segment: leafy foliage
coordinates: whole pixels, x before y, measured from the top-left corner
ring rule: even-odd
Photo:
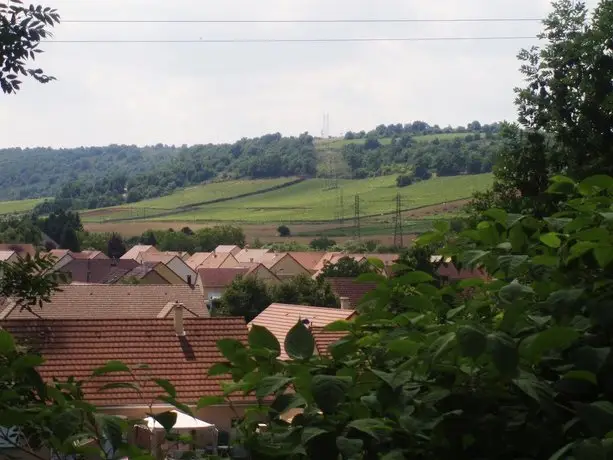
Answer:
[[[47,75],[39,68],[29,68],[27,64],[28,60],[34,60],[37,54],[43,52],[39,48],[40,41],[51,36],[50,29],[59,22],[60,18],[56,10],[46,7],[31,5],[27,7],[23,5],[21,0],[9,0],[4,3],[0,3],[0,87],[5,94],[14,93],[20,89],[22,83],[18,76],[29,76],[41,83],[47,83],[55,78]]]
[[[317,238],[313,239],[309,244],[311,249],[317,251],[325,251],[337,245],[336,241],[324,236]]]
[[[610,330],[613,320],[608,312],[613,296],[610,280],[613,266],[613,223],[610,210],[613,204],[613,178],[598,176],[576,183],[567,178],[555,178],[549,193],[558,193],[564,211],[549,218],[510,215],[499,209],[487,210],[471,228],[453,235],[447,227],[422,235],[419,245],[444,244],[438,253],[451,258],[456,266],[481,266],[491,275],[492,280],[472,279],[438,287],[432,275],[399,267],[400,276],[382,281],[376,291],[361,303],[359,317],[329,325],[331,330],[346,331],[346,337],[331,345],[328,356],[311,355],[312,333],[300,322],[289,333],[284,344],[292,350],[292,359],[282,365],[273,355],[260,352],[262,345],[250,344],[246,357],[228,362],[236,385],[243,393],[255,393],[262,406],[247,413],[239,428],[241,443],[258,458],[272,458],[273,451],[287,458],[411,458],[424,459],[447,458],[469,459],[480,458],[593,458],[585,452],[597,452],[605,459],[612,449],[607,436],[613,428],[609,383],[613,370],[610,363]],[[290,407],[303,409],[289,424],[280,417]],[[262,434],[256,429],[264,414],[270,429]],[[267,408],[261,395],[272,395],[274,402]]]
[[[283,237],[287,237],[291,236],[291,232],[289,227],[285,225],[280,225],[277,229],[279,236]]]
[[[354,278],[362,274],[376,271],[376,269],[366,260],[358,262],[354,257],[344,256],[334,263],[328,261],[324,262],[324,266],[318,276],[321,278],[339,277]]]

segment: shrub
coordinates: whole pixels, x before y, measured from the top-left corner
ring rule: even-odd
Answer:
[[[398,175],[396,179],[396,183],[397,187],[405,187],[410,185],[413,183],[413,179],[411,176],[407,175]]]
[[[327,250],[336,245],[336,241],[335,241],[324,236],[325,237],[320,237],[312,240],[309,245],[311,249],[323,251]]]
[[[291,236],[291,232],[289,228],[285,225],[280,225],[277,229],[279,236],[283,237],[287,237]]]

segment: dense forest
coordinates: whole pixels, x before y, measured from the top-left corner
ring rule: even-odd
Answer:
[[[215,144],[174,147],[161,144],[144,147],[121,145],[54,150],[49,148],[9,149],[0,150],[0,200],[40,197],[53,197],[56,201],[40,206],[38,211],[45,214],[58,209],[91,209],[139,201],[169,194],[178,188],[202,183],[206,181],[242,178],[270,178],[288,176],[312,177],[318,174],[318,164],[325,160],[326,140],[319,144],[307,133],[294,137],[285,137],[278,133],[251,139],[242,139],[232,144]],[[345,170],[335,172],[342,177],[357,178],[412,171],[426,179],[431,173],[442,175],[489,172],[497,145],[499,124],[482,125],[477,120],[464,127],[443,128],[420,121],[407,124],[381,125],[368,132],[345,134],[346,144],[336,148]]]

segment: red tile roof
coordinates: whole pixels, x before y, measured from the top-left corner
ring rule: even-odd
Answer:
[[[315,268],[324,256],[326,254],[323,252],[288,252],[297,262],[310,271],[315,271]]]
[[[203,268],[197,270],[198,276],[202,285],[206,287],[224,287],[230,285],[235,278],[240,275],[245,275],[251,270],[247,268]]]
[[[377,283],[372,282],[366,283],[356,282],[356,278],[338,278],[333,277],[325,279],[329,283],[335,295],[340,298],[343,297],[347,297],[352,308],[356,307],[361,299],[368,293],[372,291],[377,287]]]
[[[204,260],[197,268],[219,268],[223,264],[227,262],[233,265],[233,266],[240,267],[240,265],[234,256],[230,253],[224,253],[218,254],[213,252],[209,257]]]
[[[216,342],[223,338],[228,338],[246,341],[247,329],[242,318],[195,318],[184,320],[185,337],[177,336],[171,319],[91,320],[8,320],[0,323],[21,341],[29,344],[45,358],[45,363],[38,368],[44,380],[58,379],[65,380],[72,375],[79,380],[85,380],[91,376],[93,370],[112,360],[118,360],[131,367],[146,363],[150,369],[134,370],[136,376],[162,378],[171,381],[177,391],[177,399],[185,403],[194,403],[201,396],[222,394],[220,383],[229,380],[227,376],[209,377],[207,372],[213,364],[226,361],[216,349]],[[108,407],[127,405],[147,405],[165,392],[153,384],[142,385],[143,397],[139,397],[134,391],[123,389],[98,391],[104,383],[132,381],[128,375],[122,371],[94,378],[83,385],[85,396],[88,401],[99,406]],[[156,404],[164,404],[158,400]]]
[[[209,252],[196,252],[188,258],[186,259],[186,263],[194,270],[195,270],[213,253]]]
[[[314,339],[316,348],[319,355],[326,356],[330,355],[329,348],[330,346],[348,335],[348,332],[342,332],[326,331],[320,327],[313,327],[311,331]]]
[[[31,319],[39,317],[47,319],[67,319],[156,318],[168,303],[177,301],[185,305],[188,311],[186,316],[208,316],[203,297],[198,291],[186,285],[124,285],[120,284],[106,285],[70,285],[62,286],[62,291],[54,293],[51,297],[50,302],[43,302],[42,309],[37,306],[33,307],[32,311],[22,310],[12,302],[0,312],[0,319]]]
[[[281,345],[281,354],[280,359],[288,359],[283,346],[286,336],[290,329],[300,320],[308,320],[311,327],[323,327],[337,320],[348,319],[354,315],[356,311],[321,307],[281,304],[271,304],[255,318],[248,325],[257,325],[265,327],[278,339]]]
[[[130,271],[140,265],[137,261],[128,259],[129,260],[95,259],[77,259],[71,261],[67,264],[59,269],[60,272],[69,273],[72,281],[95,283],[102,283],[112,277],[108,276],[117,269]]]
[[[14,251],[23,258],[27,254],[33,257],[36,253],[36,249],[33,245],[29,244],[5,243],[0,245],[0,250],[5,251]]]
[[[488,277],[486,273],[482,270],[478,269],[473,270],[465,269],[458,270],[452,263],[444,263],[439,266],[438,270],[438,274],[443,277],[451,281],[474,278],[478,278],[487,279]]]

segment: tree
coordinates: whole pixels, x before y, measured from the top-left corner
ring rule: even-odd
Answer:
[[[322,278],[315,280],[306,275],[300,275],[284,281],[282,283],[272,287],[271,296],[274,302],[287,304],[304,305],[324,307],[340,307],[339,299],[334,294],[329,283]]]
[[[432,175],[426,166],[421,165],[417,165],[415,168],[414,175],[415,177],[420,179],[422,180],[426,180],[430,179]]]
[[[328,261],[327,260],[319,276],[320,278],[339,277],[356,277],[364,273],[369,273],[375,271],[374,269],[368,261],[363,261],[359,262],[352,257],[344,256],[335,263],[333,264]]]
[[[186,227],[181,228],[181,232],[187,235],[194,235],[194,232],[188,226],[184,226]]]
[[[413,182],[413,178],[409,175],[398,175],[396,179],[396,184],[399,188],[408,186],[412,184]]]
[[[336,245],[336,241],[324,236],[312,240],[309,245],[311,249],[321,251],[325,251]]]
[[[107,254],[110,258],[115,259],[119,259],[127,252],[126,247],[121,236],[117,233],[113,233],[108,241],[107,248]]]
[[[64,234],[67,230],[72,230],[75,234],[84,230],[78,213],[60,209],[57,211],[52,213],[46,218],[38,219],[37,224],[41,231],[57,242],[60,243]]]
[[[50,28],[59,23],[60,17],[56,10],[48,7],[36,6],[25,7],[21,5],[21,1],[15,0],[9,0],[4,3],[0,3],[0,87],[5,94],[14,93],[19,90],[22,82],[18,79],[19,75],[31,77],[41,83],[47,83],[55,78],[47,75],[39,68],[28,68],[27,61],[35,59],[35,55],[42,52],[39,48],[40,42],[51,35]]]
[[[277,229],[279,236],[284,237],[289,237],[291,234],[290,228],[285,225],[280,225]]]
[[[248,323],[272,303],[267,285],[261,280],[252,276],[237,276],[227,288],[220,299],[216,315],[221,316],[243,316]]]
[[[69,250],[75,252],[80,252],[80,244],[79,239],[75,230],[70,227],[65,227],[62,232],[59,242],[60,248]]]
[[[157,243],[157,239],[153,230],[147,230],[141,235],[140,239],[140,243],[146,245],[155,246],[159,243]]]

